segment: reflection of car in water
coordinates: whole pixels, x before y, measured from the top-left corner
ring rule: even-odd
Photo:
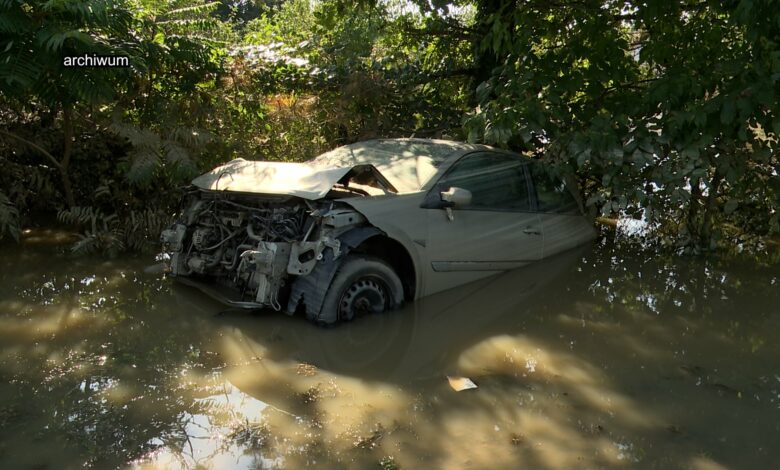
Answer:
[[[580,247],[528,266],[506,272],[421,299],[404,307],[398,314],[386,315],[325,334],[315,329],[308,329],[294,332],[279,329],[278,334],[295,342],[295,357],[333,372],[365,378],[402,382],[440,376],[453,371],[449,369],[463,351],[494,335],[502,335],[516,331],[524,315],[534,315],[534,307],[542,303],[552,295],[560,294],[561,286],[555,281],[577,264],[590,247]],[[254,331],[252,326],[245,325],[240,328],[246,335],[252,331],[261,332],[261,325]]]
[[[448,369],[463,351],[492,336],[514,333],[525,316],[536,314],[551,296],[560,295],[563,278],[591,248],[583,246],[553,256],[532,265],[502,273],[435,294],[408,304],[395,315],[374,315],[369,321],[358,322],[348,328],[333,329],[328,331],[303,327],[296,320],[270,315],[248,316],[224,315],[220,321],[228,323],[244,336],[263,346],[262,357],[274,361],[299,360],[332,372],[369,380],[373,379],[401,383],[439,376],[452,371]],[[208,310],[208,306],[177,289],[184,308]],[[257,354],[254,350],[248,349],[246,354]]]
[[[170,274],[230,305],[248,308],[271,308],[292,313],[300,311],[317,324],[330,324],[368,312],[383,312],[412,300],[536,261],[592,240],[596,235],[591,223],[584,216],[575,191],[550,175],[541,163],[513,153],[478,145],[422,139],[389,139],[363,142],[341,147],[304,164],[235,160],[193,180],[179,221],[161,235],[165,251],[170,255]]]

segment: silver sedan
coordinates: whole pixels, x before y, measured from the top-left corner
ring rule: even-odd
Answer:
[[[317,324],[331,324],[364,314],[385,312],[412,300],[524,265],[589,242],[596,237],[592,222],[584,214],[577,190],[553,176],[542,162],[491,147],[448,141],[420,139],[381,139],[340,147],[305,163],[234,160],[194,179],[177,222],[161,235],[171,274],[228,304],[245,308],[268,308],[302,314]]]

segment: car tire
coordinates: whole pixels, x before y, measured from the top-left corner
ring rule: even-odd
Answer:
[[[378,258],[360,255],[350,255],[345,257],[335,274],[330,286],[325,296],[320,313],[316,319],[316,323],[323,325],[331,325],[345,321],[349,321],[368,313],[382,313],[399,308],[403,303],[404,298],[403,287],[400,279],[393,269],[385,262]]]

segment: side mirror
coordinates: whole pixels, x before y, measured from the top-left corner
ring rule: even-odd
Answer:
[[[457,187],[452,187],[447,191],[441,192],[441,200],[445,202],[445,207],[457,207],[466,206],[470,204],[472,200],[472,194],[469,190]]]

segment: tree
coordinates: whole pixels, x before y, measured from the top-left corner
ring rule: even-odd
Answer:
[[[44,128],[56,122],[61,145],[40,139],[25,122],[0,127],[2,141],[16,140],[43,157],[30,164],[57,168],[68,205],[91,194],[94,181],[71,183],[73,145],[87,129],[111,130],[128,139],[131,147],[98,173],[100,182],[122,175],[133,187],[119,205],[137,207],[155,182],[167,187],[186,180],[192,173],[237,156],[299,160],[339,144],[372,137],[419,136],[464,139],[506,147],[549,161],[561,174],[578,177],[588,205],[607,215],[643,218],[657,241],[689,251],[705,251],[725,241],[760,243],[761,238],[780,231],[780,184],[778,174],[780,23],[771,0],[733,0],[725,2],[603,0],[363,1],[206,2],[202,0],[38,1],[0,0],[0,86],[5,106],[22,115],[31,115]],[[62,66],[63,54],[122,54],[132,58],[127,69],[75,69]],[[1,220],[15,220],[20,212],[6,211]]]
[[[678,1],[613,1],[544,2],[531,0],[523,2],[491,2],[492,10],[480,9],[477,28],[485,33],[480,39],[479,50],[494,57],[496,66],[477,88],[478,107],[466,123],[472,140],[530,150],[558,163],[564,171],[576,171],[588,186],[590,203],[599,205],[604,213],[643,214],[648,221],[662,227],[677,243],[697,251],[713,248],[721,236],[728,235],[728,221],[745,234],[778,231],[779,204],[778,163],[775,149],[780,123],[778,95],[780,71],[780,22],[771,1],[760,0],[718,3]],[[485,63],[477,54],[477,65]]]
[[[0,3],[0,78],[0,91],[20,103],[30,103],[54,115],[60,114],[63,137],[62,148],[57,157],[36,143],[5,130],[1,131],[4,136],[20,140],[45,156],[61,175],[63,193],[68,206],[75,206],[75,201],[69,173],[74,137],[77,132],[74,113],[79,106],[93,107],[114,99],[117,90],[127,87],[139,63],[139,41],[131,35],[133,17],[126,1],[91,0],[86,2],[6,0]],[[63,59],[68,56],[129,56],[134,68],[80,68],[65,66]]]

